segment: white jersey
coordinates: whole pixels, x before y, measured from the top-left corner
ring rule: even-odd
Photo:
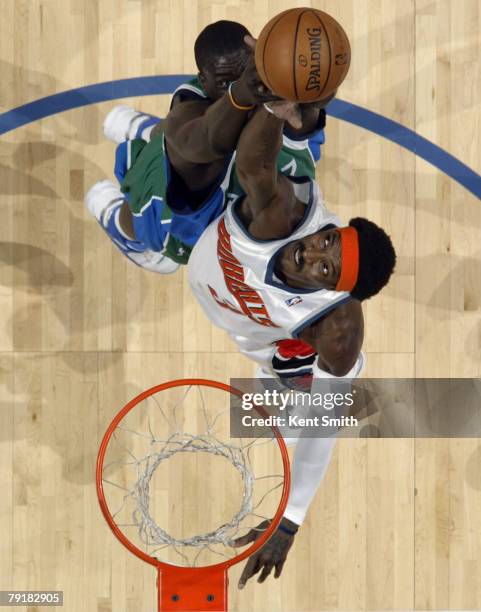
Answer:
[[[318,290],[293,288],[280,281],[274,274],[275,261],[282,248],[290,242],[311,234],[323,228],[340,226],[339,218],[325,208],[319,186],[313,180],[305,179],[292,179],[296,197],[306,204],[304,217],[289,237],[277,240],[258,240],[249,235],[237,214],[238,203],[230,204],[224,213],[207,227],[196,244],[190,256],[188,267],[189,281],[194,294],[212,323],[226,330],[236,342],[243,353],[262,364],[266,364],[275,347],[274,343],[280,340],[298,338],[300,332],[331,310],[350,299],[350,293],[323,289]]]

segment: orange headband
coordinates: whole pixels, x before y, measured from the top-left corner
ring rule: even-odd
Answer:
[[[335,289],[337,291],[346,291],[350,292],[356,284],[358,278],[359,266],[359,247],[357,230],[350,225],[349,227],[337,228],[341,238],[341,270],[339,280]]]

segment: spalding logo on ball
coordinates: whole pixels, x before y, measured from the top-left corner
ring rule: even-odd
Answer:
[[[256,67],[263,82],[277,95],[288,100],[300,102],[310,102],[325,99],[335,92],[346,76],[349,69],[351,53],[349,41],[341,25],[332,17],[323,11],[307,8],[297,8],[282,12],[269,21],[262,30],[257,41],[255,56]]]

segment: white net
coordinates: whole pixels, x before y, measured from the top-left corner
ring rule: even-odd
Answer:
[[[230,401],[236,398],[225,391],[214,388],[195,385],[168,389],[147,398],[126,415],[113,433],[104,459],[103,482],[105,497],[114,521],[131,542],[148,554],[163,561],[183,566],[207,565],[239,555],[240,549],[233,546],[233,541],[275,514],[280,501],[284,479],[281,454],[276,439],[271,436],[246,439],[230,438]]]

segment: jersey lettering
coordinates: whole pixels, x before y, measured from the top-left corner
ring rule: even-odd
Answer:
[[[222,300],[214,289],[208,285],[208,287],[212,296],[219,306],[230,310],[236,313],[237,314],[243,315],[244,313],[238,309],[232,304],[227,300]]]
[[[295,176],[296,174],[297,168],[297,164],[296,160],[292,157],[291,161],[281,168],[281,172],[285,174],[287,174],[288,169],[289,171],[289,175],[291,176]]]
[[[242,266],[233,253],[229,234],[225,226],[225,220],[223,217],[218,224],[218,235],[217,252],[218,260],[223,272],[225,282],[228,290],[234,297],[240,308],[239,310],[229,302],[221,299],[212,287],[208,286],[211,294],[219,306],[226,308],[237,313],[248,317],[253,321],[261,325],[271,327],[279,327],[271,319],[264,303],[260,295],[253,289],[244,282],[244,271]]]

